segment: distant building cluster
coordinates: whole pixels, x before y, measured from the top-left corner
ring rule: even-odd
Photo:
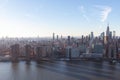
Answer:
[[[43,59],[70,59],[68,60],[77,59],[99,59],[97,60],[106,59],[120,59],[120,37],[117,37],[115,33],[115,31],[110,31],[109,26],[108,24],[106,32],[102,32],[100,35],[100,36],[95,37],[93,32],[92,32],[87,36],[82,35],[80,38],[77,38],[69,36],[66,38],[60,37],[54,33],[52,39],[50,38],[46,39],[34,38],[27,38],[29,39],[23,38],[18,39],[20,38],[13,39],[9,38],[5,39],[1,39],[0,48],[0,55],[10,55],[12,61],[17,61],[20,59],[24,59],[28,61],[32,60],[30,59],[34,59],[38,61],[39,61]]]

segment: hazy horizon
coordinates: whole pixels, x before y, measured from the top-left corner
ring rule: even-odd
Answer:
[[[4,36],[13,37],[38,37],[36,36],[43,37],[51,37],[53,32],[60,36],[68,36],[68,35],[72,36],[76,36],[87,35],[91,32],[94,32],[95,36],[101,35],[99,34],[104,31],[106,31],[107,26],[108,22],[110,26],[110,31],[116,31],[116,35],[119,36],[120,36],[120,25],[119,20],[120,22],[119,16],[120,12],[119,9],[119,5],[120,1],[118,0],[90,0],[92,1],[88,0],[0,0],[0,37],[6,37]]]

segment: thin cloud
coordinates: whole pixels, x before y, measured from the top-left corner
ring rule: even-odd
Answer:
[[[104,22],[105,21],[112,10],[112,8],[110,7],[106,7],[102,10],[104,11],[101,11],[101,21]]]
[[[100,10],[100,15],[102,23],[103,22],[107,20],[109,14],[111,13],[112,9],[110,6],[102,6],[96,5],[95,7]]]
[[[86,12],[85,9],[83,5],[82,5],[78,7],[80,8],[79,9],[82,14],[83,17],[88,21],[89,21],[89,19],[87,15],[86,16]]]
[[[79,7],[80,11],[83,13],[85,13],[84,6],[83,5]]]
[[[89,20],[89,19],[84,13],[83,16],[88,22]]]

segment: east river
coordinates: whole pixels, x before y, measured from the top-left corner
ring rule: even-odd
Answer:
[[[21,61],[17,63],[7,62],[0,62],[0,80],[120,80],[120,63],[118,63],[114,65],[112,65],[107,62],[102,62],[86,61],[41,61],[39,64],[33,61],[29,63],[26,63],[25,61]]]

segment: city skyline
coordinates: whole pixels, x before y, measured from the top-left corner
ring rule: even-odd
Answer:
[[[87,35],[91,32],[95,32],[93,33],[98,36],[102,32],[106,32],[107,25],[109,22],[110,30],[112,31],[116,31],[116,35],[119,36],[120,34],[119,30],[120,30],[119,25],[120,27],[119,18],[119,12],[120,14],[119,7],[119,3],[120,1],[116,0],[103,0],[99,1],[95,0],[91,1],[87,0],[42,0],[0,0],[0,37],[4,36],[13,37],[34,37],[38,36],[43,37],[51,37],[53,32],[59,35],[68,36],[66,35],[76,36]]]

